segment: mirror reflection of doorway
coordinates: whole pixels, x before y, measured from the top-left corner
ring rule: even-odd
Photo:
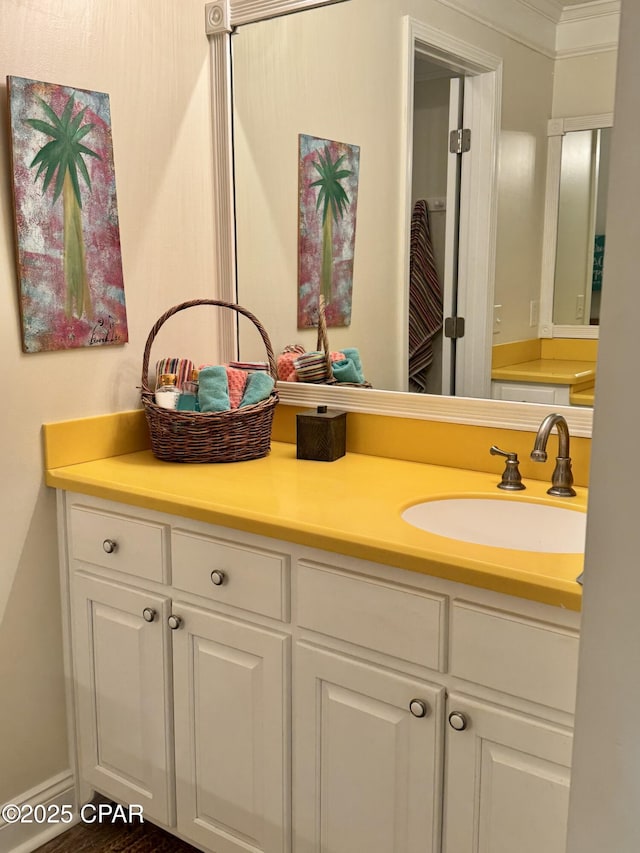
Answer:
[[[406,18],[407,52],[407,167],[403,204],[405,211],[405,330],[405,388],[421,391],[409,383],[410,331],[407,321],[410,305],[410,227],[416,199],[432,200],[428,223],[433,229],[434,267],[438,273],[441,291],[444,331],[433,336],[433,359],[423,383],[424,393],[487,398],[490,394],[492,332],[491,311],[493,300],[497,214],[497,153],[500,122],[501,60],[456,39],[444,38],[441,32],[417,21]],[[464,131],[461,156],[450,147],[450,130]],[[426,175],[439,176],[433,184]],[[413,183],[426,180],[420,187]]]
[[[463,78],[446,67],[416,53],[414,61],[412,192],[412,228],[410,248],[409,329],[409,390],[420,393],[441,394],[455,394],[455,339],[446,337],[443,326],[444,317],[457,315],[457,253],[460,195],[460,156],[450,156],[450,132],[462,126],[463,108]]]

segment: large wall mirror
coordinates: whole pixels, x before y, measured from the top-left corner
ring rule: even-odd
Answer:
[[[496,148],[479,148],[488,169],[473,173],[468,199],[486,203],[484,216],[464,205],[462,273],[468,288],[465,309],[484,336],[484,351],[470,360],[490,365],[492,345],[537,336],[544,224],[547,124],[557,96],[563,102],[572,86],[583,92],[591,72],[584,55],[574,70],[569,56],[558,64],[551,41],[546,48],[530,41],[530,20],[515,22],[513,36],[469,10],[467,0],[454,4],[428,0],[407,5],[391,0],[349,0],[324,4],[294,0],[235,0],[208,4],[207,15],[212,51],[215,162],[221,214],[217,227],[218,291],[223,298],[235,298],[262,318],[278,352],[284,345],[298,342],[313,350],[316,333],[296,326],[298,210],[298,133],[360,145],[361,152],[351,327],[329,329],[332,348],[358,346],[373,390],[281,383],[281,400],[305,406],[325,402],[351,409],[527,429],[537,428],[545,407],[488,400],[488,385],[477,398],[408,393],[406,383],[407,251],[413,195],[411,180],[417,169],[422,145],[408,131],[425,126],[420,110],[450,112],[449,79],[458,78],[473,91],[474,82],[493,98],[492,112],[478,119],[478,101],[470,100],[471,117],[488,136],[478,139],[485,147],[493,124]],[[443,219],[449,212],[446,185],[422,188],[419,193],[440,203],[430,214],[433,235],[445,242]],[[591,410],[567,408],[565,413],[575,434],[590,435]],[[240,330],[240,357],[257,357],[256,344]],[[226,329],[227,352],[233,351],[235,330]],[[581,85],[567,82],[574,73],[582,77]],[[469,268],[474,250],[481,263]],[[485,282],[479,298],[473,286]],[[432,99],[417,88],[432,88]],[[469,218],[482,226],[469,230]],[[524,7],[513,0],[514,14]],[[230,176],[235,172],[235,194]]]

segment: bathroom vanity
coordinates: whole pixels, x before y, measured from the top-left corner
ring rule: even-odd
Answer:
[[[564,851],[578,649],[581,556],[530,553],[461,543],[412,528],[398,516],[402,507],[442,493],[495,494],[495,475],[351,454],[331,464],[295,460],[295,446],[275,443],[268,458],[229,466],[184,466],[157,462],[147,450],[48,469],[46,482],[58,489],[60,550],[70,690],[69,712],[80,800],[98,791],[119,801],[143,805],[145,816],[206,851],[290,851],[471,853],[479,850]],[[545,501],[546,483],[529,483],[529,498]],[[585,509],[585,489],[578,489],[577,506]]]

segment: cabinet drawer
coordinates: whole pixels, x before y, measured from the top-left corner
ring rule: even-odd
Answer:
[[[569,385],[548,385],[530,382],[506,382],[494,381],[492,385],[492,398],[507,401],[540,403],[562,405],[569,405]]]
[[[289,619],[289,571],[290,559],[287,555],[212,537],[206,537],[190,532],[174,530],[172,536],[173,585],[179,589],[209,598],[236,607],[284,621]]]
[[[444,639],[446,598],[416,589],[394,585],[371,578],[365,578],[344,574],[330,568],[301,561],[299,565],[297,597],[297,618],[300,626],[436,670],[444,671]]]
[[[163,525],[140,519],[134,519],[75,504],[70,510],[71,556],[76,560],[112,569],[141,578],[161,582],[165,579],[166,529]]]
[[[559,626],[527,619],[515,614],[481,607],[462,601],[454,601],[452,608],[451,673],[456,676],[525,699],[570,713],[574,712],[576,691],[579,638],[577,633]]]

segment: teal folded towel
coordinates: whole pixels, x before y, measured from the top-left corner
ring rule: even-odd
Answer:
[[[239,408],[244,407],[258,403],[263,400],[268,398],[272,391],[275,383],[273,377],[265,372],[259,371],[249,375],[241,402]]]
[[[201,412],[222,412],[230,409],[230,403],[227,372],[224,366],[219,365],[204,368],[199,371],[199,378],[198,399]]]
[[[360,356],[357,348],[342,348],[341,352],[343,352],[346,359],[351,360],[355,367],[358,377],[357,381],[361,383],[366,381],[365,378]]]
[[[344,359],[339,360],[332,363],[332,369],[335,380],[341,382],[355,383],[357,384],[365,382],[364,375],[358,350],[355,348],[342,348],[341,351],[344,355]]]
[[[353,360],[349,358],[345,358],[332,363],[332,370],[335,380],[339,382],[358,383],[362,381],[359,376],[356,366]]]

